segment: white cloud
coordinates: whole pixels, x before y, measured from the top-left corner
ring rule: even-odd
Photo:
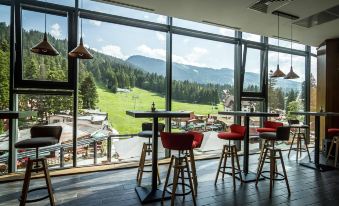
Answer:
[[[165,33],[163,33],[156,31],[156,37],[161,41],[165,41],[166,40],[166,36]]]
[[[206,66],[206,64],[200,63],[199,60],[202,59],[203,56],[208,53],[208,50],[204,48],[196,47],[194,47],[190,53],[184,56],[181,56],[173,54],[172,59],[173,57],[173,61],[179,63],[188,65],[199,66]]]
[[[59,24],[57,23],[56,23],[51,26],[51,30],[50,32],[53,37],[57,38],[61,38],[62,36],[61,28]]]
[[[89,20],[89,23],[95,26],[101,26],[101,23],[103,22],[94,20]]]
[[[107,55],[109,55],[117,58],[124,59],[124,60],[128,58],[128,56],[125,56],[122,52],[120,47],[115,45],[105,45],[107,46],[103,46],[100,51],[101,52]]]
[[[159,15],[157,19],[158,24],[159,23],[161,23],[165,24],[167,20],[165,16]]]
[[[97,37],[97,42],[103,42],[104,41],[103,38],[99,37],[98,39]]]
[[[234,30],[229,29],[225,28],[219,28],[219,32],[221,35],[228,36],[234,36]]]
[[[163,49],[153,49],[144,44],[139,46],[138,45],[137,50],[142,53],[142,55],[153,58],[165,60],[166,56],[166,51]]]

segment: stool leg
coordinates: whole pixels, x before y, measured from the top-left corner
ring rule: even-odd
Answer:
[[[194,206],[196,206],[196,202],[195,195],[196,194],[194,186],[192,180],[191,173],[190,171],[187,157],[185,157],[186,166],[187,172],[188,170],[188,175],[189,183],[191,187],[192,193],[192,198]]]
[[[229,148],[226,146],[225,145],[224,155],[225,153],[224,158],[223,166],[222,181],[224,178],[226,168],[227,160],[229,152]]]
[[[239,160],[237,153],[237,149],[235,146],[235,154],[237,165],[238,170],[239,172],[240,182],[242,185],[242,175],[240,167]]]
[[[146,157],[147,146],[144,142],[142,149],[141,157],[140,158],[138,170],[137,177],[138,186],[142,185],[141,184],[144,168]]]
[[[307,143],[305,134],[303,132],[303,137],[306,149],[309,159],[309,161],[311,161],[311,157],[309,151],[309,149]]]
[[[159,186],[161,184],[160,171],[159,173],[160,169],[159,171],[159,165],[157,165],[157,175],[159,184],[158,182]]]
[[[333,147],[334,141],[334,137],[331,142],[330,146],[327,157],[326,162],[328,162],[330,155],[331,157],[331,152]]]
[[[263,155],[266,147],[267,147],[268,141],[266,140],[264,140],[264,143],[261,149],[258,163],[257,172],[258,174],[258,170],[259,170]]]
[[[265,162],[265,160],[267,156],[268,149],[266,147],[264,153],[262,160],[261,158],[261,163],[259,163],[260,166],[257,173],[257,176],[255,185],[257,186],[258,182],[259,179],[263,168],[263,166]]]
[[[279,155],[281,162],[282,167],[284,175],[285,182],[287,187],[288,193],[290,196],[290,189],[287,175],[285,167],[283,158],[281,150],[279,150]]]
[[[43,169],[45,177],[47,188],[49,196],[50,204],[51,206],[55,206],[54,197],[52,189],[52,186],[50,177],[48,167],[46,158],[45,160],[44,158],[42,162],[43,166]]]
[[[170,162],[168,169],[167,175],[165,181],[164,187],[162,195],[162,202],[163,202],[165,195],[168,184],[168,182],[170,175],[173,163],[174,157],[172,154]]]
[[[29,188],[30,180],[31,176],[31,172],[33,163],[33,161],[29,159],[27,162],[26,168],[24,181],[22,189],[22,191],[20,199],[20,206],[24,206],[26,204],[27,196]]]
[[[192,150],[189,151],[190,155],[190,160],[192,173],[193,177],[192,177],[193,179],[195,191],[195,195],[197,195],[198,182],[197,178],[196,167],[195,162],[194,151]]]
[[[269,195],[270,199],[272,197],[272,193],[274,181],[274,177],[275,165],[275,161],[274,154],[273,150],[270,150],[270,191]]]
[[[180,169],[180,173],[182,182],[182,189],[183,195],[185,192],[185,176],[184,172],[185,174],[184,169]],[[185,200],[185,194],[183,197],[183,200]],[[193,194],[193,191],[192,192]]]
[[[175,158],[174,171],[174,175],[172,188],[171,201],[171,206],[174,206],[175,196],[176,191],[178,182],[179,173],[178,164],[179,166],[178,159]]]
[[[234,154],[233,147],[234,149],[233,145],[231,148],[230,146],[231,152],[231,159],[232,173],[233,184],[233,188],[234,192],[236,190],[235,175],[235,166],[234,162],[235,162],[234,158]]]
[[[298,134],[297,139],[297,145],[296,156],[296,160],[298,160],[298,158],[300,147],[300,139]]]
[[[292,141],[288,154],[288,159],[290,157],[290,153],[292,149],[295,138],[296,134],[295,132],[292,139]]]
[[[338,159],[338,155],[339,145],[338,139],[336,138],[337,139],[336,142],[336,148],[335,157],[335,161],[334,166],[336,167]]]
[[[225,152],[225,146],[224,144],[221,155],[219,162],[219,165],[217,171],[216,177],[215,180],[215,185],[217,182],[220,171],[223,160],[225,154],[224,150]]]

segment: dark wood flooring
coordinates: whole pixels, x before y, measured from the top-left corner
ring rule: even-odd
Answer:
[[[274,188],[273,197],[269,199],[269,181],[260,181],[257,189],[254,183],[240,184],[239,180],[236,191],[233,191],[232,181],[230,176],[226,176],[224,181],[219,180],[217,185],[214,185],[214,181],[218,160],[209,160],[197,161],[197,168],[199,184],[198,190],[197,201],[198,205],[298,205],[339,205],[339,170],[332,171],[321,173],[315,171],[298,165],[293,155],[289,160],[285,151],[284,157],[292,194],[289,197],[283,181],[276,183]],[[121,170],[109,171],[59,177],[53,177],[52,182],[55,192],[55,196],[57,205],[106,206],[110,205],[115,206],[141,205],[134,189],[136,185],[136,169],[123,169]],[[0,184],[0,205],[6,206],[13,205],[18,205],[18,199],[22,185],[22,181],[13,182]],[[250,157],[250,170],[256,171],[258,155],[254,155]],[[184,202],[181,197],[176,199],[176,205],[193,205],[189,195]],[[44,185],[44,181],[40,179],[31,181],[31,188],[38,186]],[[168,165],[162,165],[160,168],[163,181],[165,177]],[[150,183],[150,174],[146,174],[142,184]],[[48,205],[48,199],[37,203],[26,205]],[[161,205],[161,202],[147,205]],[[166,201],[164,205],[169,205],[171,201]],[[39,192],[34,195],[41,195]]]

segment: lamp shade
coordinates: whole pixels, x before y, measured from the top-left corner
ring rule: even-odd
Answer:
[[[280,70],[279,65],[278,63],[276,71],[274,71],[274,72],[271,76],[272,78],[285,77],[286,75]]]
[[[69,56],[73,58],[86,59],[92,59],[93,57],[93,55],[85,48],[83,44],[83,40],[81,36],[79,45],[70,52],[69,51]]]
[[[291,65],[290,72],[283,78],[286,79],[296,79],[300,77],[293,71],[293,67]]]
[[[43,55],[55,56],[59,55],[59,52],[49,43],[47,39],[47,35],[45,31],[44,35],[43,40],[39,43],[30,49],[31,52]]]

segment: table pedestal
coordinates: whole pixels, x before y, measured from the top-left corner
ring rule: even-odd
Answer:
[[[136,187],[135,190],[142,204],[147,203],[148,203],[160,201],[162,200],[162,195],[163,191],[158,189],[152,190],[152,188],[148,187]],[[166,191],[164,200],[167,200],[171,198],[171,195],[167,192]]]

